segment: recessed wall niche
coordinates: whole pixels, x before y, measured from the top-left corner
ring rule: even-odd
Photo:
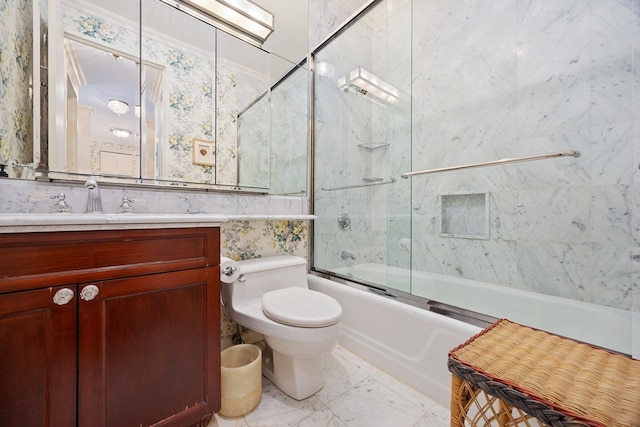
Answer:
[[[455,194],[441,195],[441,236],[446,237],[450,237],[474,239],[489,239],[489,218],[488,195],[485,193],[472,193],[470,194]]]

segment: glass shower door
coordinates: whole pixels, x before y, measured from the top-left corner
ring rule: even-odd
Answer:
[[[411,198],[409,182],[399,179],[400,174],[410,166],[411,138],[411,104],[410,100],[411,66],[410,2],[387,0],[376,3],[312,54],[315,63],[314,86],[314,162],[314,212],[318,217],[314,225],[314,268],[346,278],[352,278],[385,290],[390,287],[410,293],[409,277],[398,277],[399,267],[410,268],[410,208]]]

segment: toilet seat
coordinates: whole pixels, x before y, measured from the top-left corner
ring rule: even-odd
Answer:
[[[332,325],[336,323],[341,319],[342,309],[338,302],[329,296],[320,292],[298,287],[289,287],[264,293],[262,297],[262,309],[265,315],[272,320],[286,325],[302,327],[324,327]]]

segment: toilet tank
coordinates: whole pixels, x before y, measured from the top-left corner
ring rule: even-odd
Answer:
[[[290,255],[268,257],[239,261],[241,278],[246,280],[237,280],[231,284],[223,284],[223,299],[226,305],[229,301],[234,305],[240,305],[260,300],[265,292],[290,287],[297,287],[308,288],[306,276],[307,272],[307,265],[304,258]]]

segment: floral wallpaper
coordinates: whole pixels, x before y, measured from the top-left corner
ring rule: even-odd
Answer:
[[[32,39],[31,0],[0,0],[0,97],[1,101],[0,106],[0,163],[9,164],[11,160],[16,160],[20,163],[30,163],[33,156],[32,147],[32,119],[30,93],[30,79],[32,64]],[[6,171],[13,177],[14,171],[7,167]]]
[[[250,102],[265,86],[264,81],[246,73],[229,61],[217,62],[215,50],[191,45],[143,26],[142,59],[164,70],[164,97],[166,116],[166,141],[164,145],[163,179],[205,183],[236,184],[237,147],[237,112]],[[63,8],[63,26],[67,32],[134,55],[139,51],[139,37],[137,25],[102,10],[95,10],[89,14],[66,4]],[[193,165],[192,142],[194,138],[216,143],[216,165]],[[216,40],[215,30],[210,28],[210,40]],[[205,25],[196,20],[192,25]],[[159,2],[157,7],[168,7]]]
[[[233,221],[225,223],[221,228],[221,255],[236,260],[241,260],[288,254],[300,256],[308,260],[308,222],[303,220],[268,220],[264,221]],[[225,308],[221,309],[221,339],[229,337],[236,333],[236,325],[230,318]]]

